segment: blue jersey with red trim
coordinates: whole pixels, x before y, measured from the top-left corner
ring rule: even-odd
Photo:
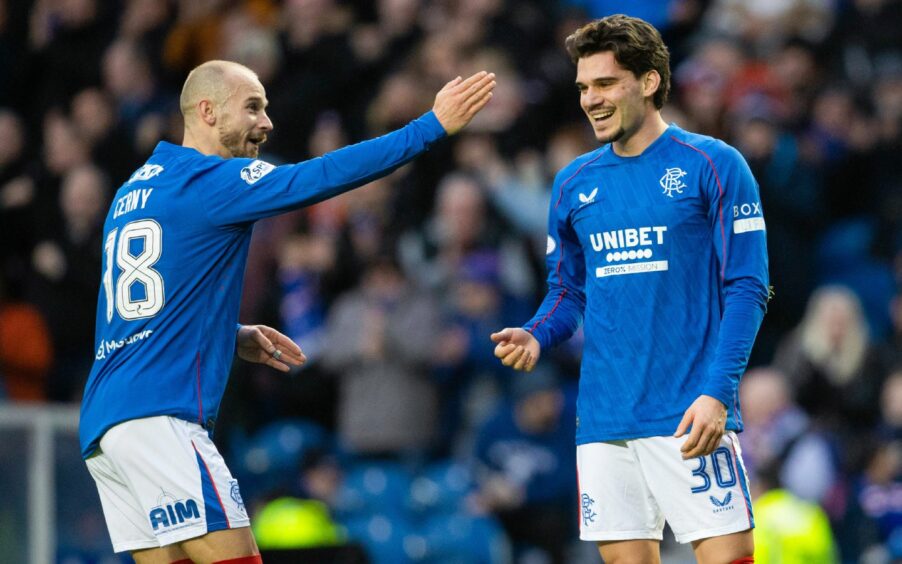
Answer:
[[[95,361],[87,383],[81,408],[80,443],[85,458],[94,452],[105,430],[125,420],[160,415],[171,415],[212,428],[224,392],[236,344],[236,328],[246,259],[255,220],[312,204],[387,174],[420,154],[446,133],[431,111],[393,133],[293,165],[275,166],[259,159],[208,157],[193,149],[161,142],[147,162],[118,189],[104,225],[104,258],[96,321]]]
[[[686,409],[702,394],[713,396],[728,406],[727,430],[742,430],[737,388],[766,308],[768,284],[765,224],[757,184],[746,162],[734,148],[716,139],[691,133],[672,125],[638,157],[619,157],[608,144],[575,160],[556,176],[550,205],[547,256],[549,290],[535,317],[525,325],[545,349],[566,339],[584,322],[585,342],[582,360],[578,404],[577,443],[667,435],[674,433]]]

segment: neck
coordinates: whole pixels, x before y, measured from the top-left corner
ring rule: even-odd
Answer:
[[[645,118],[638,129],[631,135],[623,137],[613,143],[612,147],[615,153],[619,156],[630,157],[639,155],[659,137],[666,130],[667,126],[658,109],[647,113]]]
[[[208,136],[199,135],[192,129],[187,127],[184,129],[182,147],[192,148],[205,155],[216,155],[225,158],[232,156],[228,154],[219,142],[214,140]]]

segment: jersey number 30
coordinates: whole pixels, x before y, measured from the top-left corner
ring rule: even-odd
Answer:
[[[108,233],[105,241],[106,267],[103,277],[103,281],[107,303],[106,313],[108,323],[112,320],[114,303],[119,316],[125,320],[133,320],[155,316],[164,305],[164,282],[160,273],[152,268],[162,255],[162,228],[156,221],[147,219],[131,222],[122,227],[121,231],[117,228]],[[115,293],[113,261],[121,271],[115,283]],[[135,284],[143,285],[143,295],[136,297]],[[134,252],[134,242],[143,238],[143,244],[138,251]]]

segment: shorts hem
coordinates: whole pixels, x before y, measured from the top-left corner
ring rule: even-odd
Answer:
[[[600,531],[580,532],[580,540],[585,541],[594,541],[598,542],[611,541],[636,540],[652,540],[663,541],[663,531],[658,532],[654,531],[640,530],[638,531]]]
[[[147,540],[129,540],[131,541],[113,542],[113,552],[116,553],[128,552],[136,550],[141,550],[153,548],[157,548],[160,546],[158,542],[154,540],[149,541]]]
[[[681,535],[674,533],[675,538],[678,543],[685,544],[699,540],[735,533],[753,530],[755,528],[746,524],[736,524],[729,526],[716,529],[709,529]]]
[[[160,538],[160,546],[166,546],[203,536],[211,532],[215,532],[219,530],[228,530],[246,527],[250,525],[249,520],[231,522],[231,527],[226,527],[224,521],[218,529],[216,522],[212,525],[204,524],[179,531],[166,536],[165,542]]]
[[[196,526],[169,533],[162,537],[158,537],[159,545],[160,547],[167,546],[188,540],[200,537],[208,533],[209,531],[205,523],[198,526]]]

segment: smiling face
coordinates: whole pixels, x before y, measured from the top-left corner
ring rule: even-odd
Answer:
[[[587,116],[597,139],[602,143],[627,142],[648,122],[647,117],[657,111],[651,99],[659,81],[656,71],[650,71],[638,77],[618,63],[612,51],[603,51],[578,59],[576,85],[580,93],[580,105]]]
[[[273,125],[266,112],[267,101],[264,88],[256,77],[248,73],[235,72],[227,76],[230,93],[226,99],[218,105],[216,125],[220,144],[227,154],[222,156],[256,158],[259,153],[259,147],[266,141],[268,132],[272,131]]]
[[[266,113],[267,100],[265,90],[254,72],[240,64],[215,60],[204,63],[191,71],[185,81],[180,98],[180,107],[185,123],[185,136],[183,145],[197,149],[203,154],[216,155],[226,158],[238,157],[257,158],[260,147],[274,126]]]

